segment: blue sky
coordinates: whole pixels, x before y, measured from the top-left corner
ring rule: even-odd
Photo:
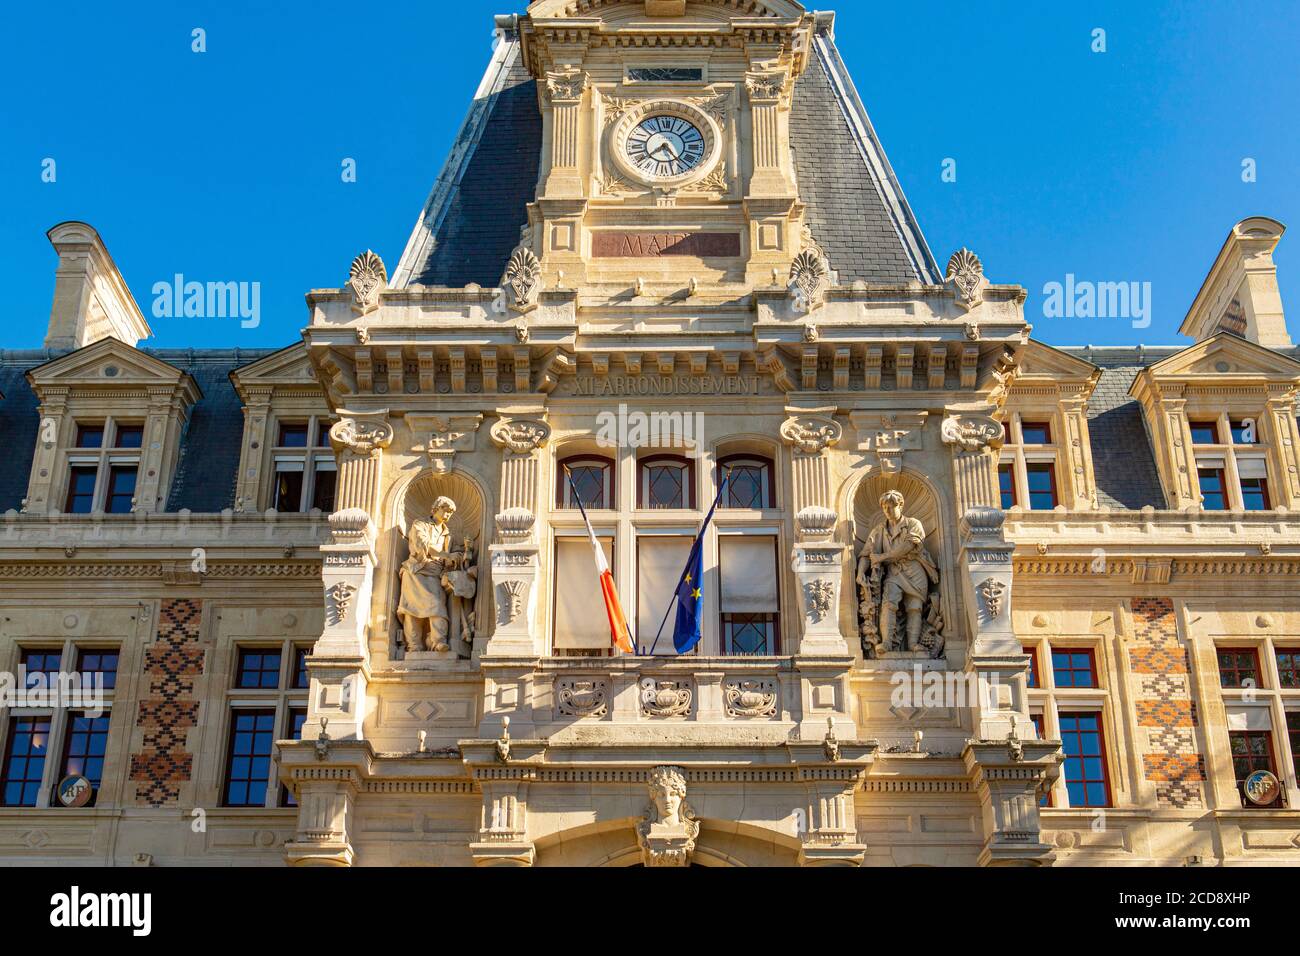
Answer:
[[[261,282],[261,324],[246,330],[237,319],[151,319],[157,347],[279,347],[295,340],[307,317],[303,296],[309,289],[343,285],[351,258],[369,246],[393,269],[487,63],[494,13],[522,12],[524,0],[407,0],[382,4],[225,2],[104,4],[73,0],[57,7],[15,3],[6,11],[7,45],[0,69],[7,95],[0,109],[0,253],[6,265],[6,348],[40,347],[48,318],[56,259],[43,234],[55,222],[80,218],[97,227],[148,316],[153,283],[182,272],[188,280]],[[840,2],[836,39],[940,266],[961,245],[978,252],[992,281],[1024,284],[1036,337],[1052,344],[1178,344],[1177,328],[1232,223],[1262,213],[1294,226],[1300,219],[1300,69],[1300,5],[1291,0],[1234,3]],[[1128,319],[1045,319],[1042,288],[1069,273],[1081,280],[1151,282],[1152,325],[1136,331]],[[1300,338],[1300,232],[1277,248],[1283,298]],[[206,30],[207,53],[191,52],[191,30]],[[357,182],[342,182],[343,159],[356,160]],[[44,159],[56,160],[56,182],[41,182]],[[1105,29],[1106,53],[1091,52],[1095,28]],[[1242,162],[1253,158],[1258,180],[1242,182]],[[956,182],[943,182],[944,159],[956,160]]]

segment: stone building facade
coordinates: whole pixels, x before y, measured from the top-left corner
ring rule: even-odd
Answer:
[[[1287,333],[1271,254],[1284,227],[1259,217],[1233,227],[1183,325],[1187,348],[1058,349],[1031,338],[1022,287],[991,281],[968,249],[934,260],[834,44],[834,17],[788,0],[540,0],[500,19],[494,55],[460,135],[395,269],[365,251],[338,288],[312,289],[302,340],[276,352],[147,350],[148,325],[95,229],[70,221],[49,231],[59,264],[45,350],[0,353],[0,417],[9,448],[0,469],[0,671],[101,675],[103,714],[8,697],[0,708],[0,861],[25,863],[347,865],[955,865],[1296,864],[1300,855],[1300,457],[1300,358]],[[703,639],[690,654],[673,653],[672,620],[652,655],[612,650],[581,498],[643,653],[650,649],[696,531],[729,476],[702,544]]]

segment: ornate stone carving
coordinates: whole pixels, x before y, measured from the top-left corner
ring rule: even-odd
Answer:
[[[382,450],[390,446],[394,436],[394,430],[388,422],[371,419],[356,419],[349,417],[342,417],[330,428],[329,437],[336,453],[346,449],[359,456],[375,458],[381,454]]]
[[[858,562],[856,581],[859,588],[862,641],[865,652],[873,656],[900,650],[925,651],[934,659],[942,656],[945,640],[939,588],[940,576],[938,568],[924,544],[925,531],[918,519],[904,516],[905,499],[901,493],[889,490],[879,499],[884,515],[871,531]]]
[[[690,713],[693,699],[693,687],[688,680],[670,680],[647,677],[642,679],[640,696],[643,712],[649,717],[684,717]]]
[[[802,249],[792,262],[789,280],[789,289],[795,313],[804,314],[814,311],[823,304],[826,292],[831,283],[831,269],[825,254],[812,238],[810,231],[805,226]]]
[[[814,622],[821,622],[832,610],[835,594],[835,587],[833,582],[828,579],[819,579],[814,581],[807,582],[804,587],[807,612]]]
[[[402,624],[403,639],[407,651],[450,650],[449,637],[454,630],[465,646],[461,655],[467,657],[475,635],[473,600],[476,594],[478,570],[476,554],[469,538],[462,539],[461,546],[456,549],[448,523],[456,508],[456,503],[444,495],[433,503],[430,519],[412,522],[408,535],[409,556],[400,570],[401,592],[397,615]]]
[[[587,78],[586,72],[572,70],[559,72],[548,72],[546,81],[548,93],[553,101],[575,101],[581,98],[585,90]]]
[[[556,703],[558,712],[563,715],[579,717],[604,717],[608,712],[608,683],[604,680],[575,678],[566,678],[558,681],[556,685]]]
[[[507,294],[509,306],[517,312],[523,313],[533,310],[539,302],[542,285],[541,264],[534,252],[526,244],[521,244],[514,250],[504,272],[501,285]]]
[[[353,299],[352,311],[359,315],[365,315],[379,308],[379,292],[387,286],[388,279],[385,267],[380,257],[368,249],[351,262],[349,285]]]
[[[843,427],[833,419],[814,416],[797,416],[787,419],[781,426],[780,433],[784,441],[806,454],[818,454],[827,448],[835,446],[842,439]]]
[[[503,419],[493,425],[489,433],[493,441],[499,446],[507,448],[516,454],[524,455],[529,454],[545,446],[551,434],[550,426],[544,422],[535,420],[517,419],[507,420]]]
[[[966,248],[962,248],[949,259],[944,280],[953,284],[956,302],[968,312],[982,304],[984,290],[989,284],[985,277],[982,264],[976,255]]]
[[[684,188],[687,192],[715,192],[726,193],[731,187],[731,179],[727,169],[725,161],[720,161],[708,175]]]
[[[800,510],[796,516],[796,522],[801,540],[812,541],[822,541],[829,540],[834,532],[838,517],[836,513],[831,509],[815,505],[810,505]]]
[[[788,78],[788,74],[784,71],[775,71],[760,73],[747,73],[746,78],[746,86],[751,99],[766,100],[772,100],[779,99],[785,92]]]
[[[502,624],[507,625],[512,624],[522,614],[527,593],[528,583],[521,580],[507,580],[497,584],[503,598],[499,603],[500,613]]]
[[[637,830],[645,864],[652,867],[684,866],[688,864],[700,831],[700,824],[694,811],[686,801],[687,787],[684,771],[680,767],[660,766],[651,769],[647,785],[651,801]]]
[[[944,443],[958,446],[961,450],[969,452],[979,451],[985,448],[997,448],[1002,445],[1004,438],[1004,430],[1001,423],[989,416],[971,415],[945,417],[941,427],[941,437]]]
[[[1004,584],[996,579],[989,577],[979,584],[977,589],[983,603],[989,621],[997,620],[1001,615],[1003,607],[1003,599],[1006,588]]]
[[[771,717],[777,716],[779,689],[776,680],[757,678],[738,678],[725,681],[723,687],[725,711],[729,717],[744,718]]]
[[[425,450],[431,466],[436,474],[448,473],[457,451],[472,451],[475,444],[474,437],[483,417],[480,413],[473,415],[448,417],[444,418],[435,416],[426,420],[431,428]],[[413,430],[417,427],[417,416],[408,414],[408,420]]]
[[[355,585],[343,581],[339,581],[329,588],[326,593],[330,601],[331,624],[340,624],[346,620],[351,601],[358,589]]]

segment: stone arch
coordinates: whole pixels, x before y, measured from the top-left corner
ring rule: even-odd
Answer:
[[[390,489],[381,511],[383,518],[378,537],[377,548],[380,571],[375,584],[375,602],[383,623],[375,630],[385,638],[383,648],[390,658],[400,655],[400,625],[394,612],[400,595],[399,569],[409,554],[406,535],[412,521],[427,516],[434,501],[442,495],[456,501],[457,511],[449,523],[453,537],[458,545],[468,538],[476,554],[478,570],[478,586],[475,605],[477,623],[476,648],[489,638],[495,623],[488,546],[492,539],[492,499],[481,478],[461,468],[442,473],[426,468],[399,482]]]
[[[851,554],[847,555],[842,591],[842,620],[852,621],[857,649],[861,653],[856,578],[856,564],[870,531],[881,515],[879,497],[887,491],[898,490],[906,499],[905,515],[919,519],[927,533],[924,543],[937,563],[940,573],[940,596],[947,640],[944,658],[955,662],[954,643],[965,640],[960,617],[956,559],[956,539],[949,516],[953,513],[954,507],[945,490],[926,475],[908,466],[895,473],[887,473],[878,468],[872,468],[844,487],[838,513],[846,516],[841,523],[839,539],[851,545]]]
[[[553,832],[535,841],[535,866],[596,867],[631,867],[643,864],[636,833],[637,817],[625,818],[597,822]],[[791,866],[797,864],[800,845],[796,839],[761,826],[714,818],[698,817],[701,827],[691,865],[717,867]]]

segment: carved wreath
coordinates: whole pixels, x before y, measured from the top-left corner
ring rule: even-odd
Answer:
[[[814,622],[822,622],[830,612],[833,604],[835,588],[833,583],[826,578],[805,583],[806,607]]]

